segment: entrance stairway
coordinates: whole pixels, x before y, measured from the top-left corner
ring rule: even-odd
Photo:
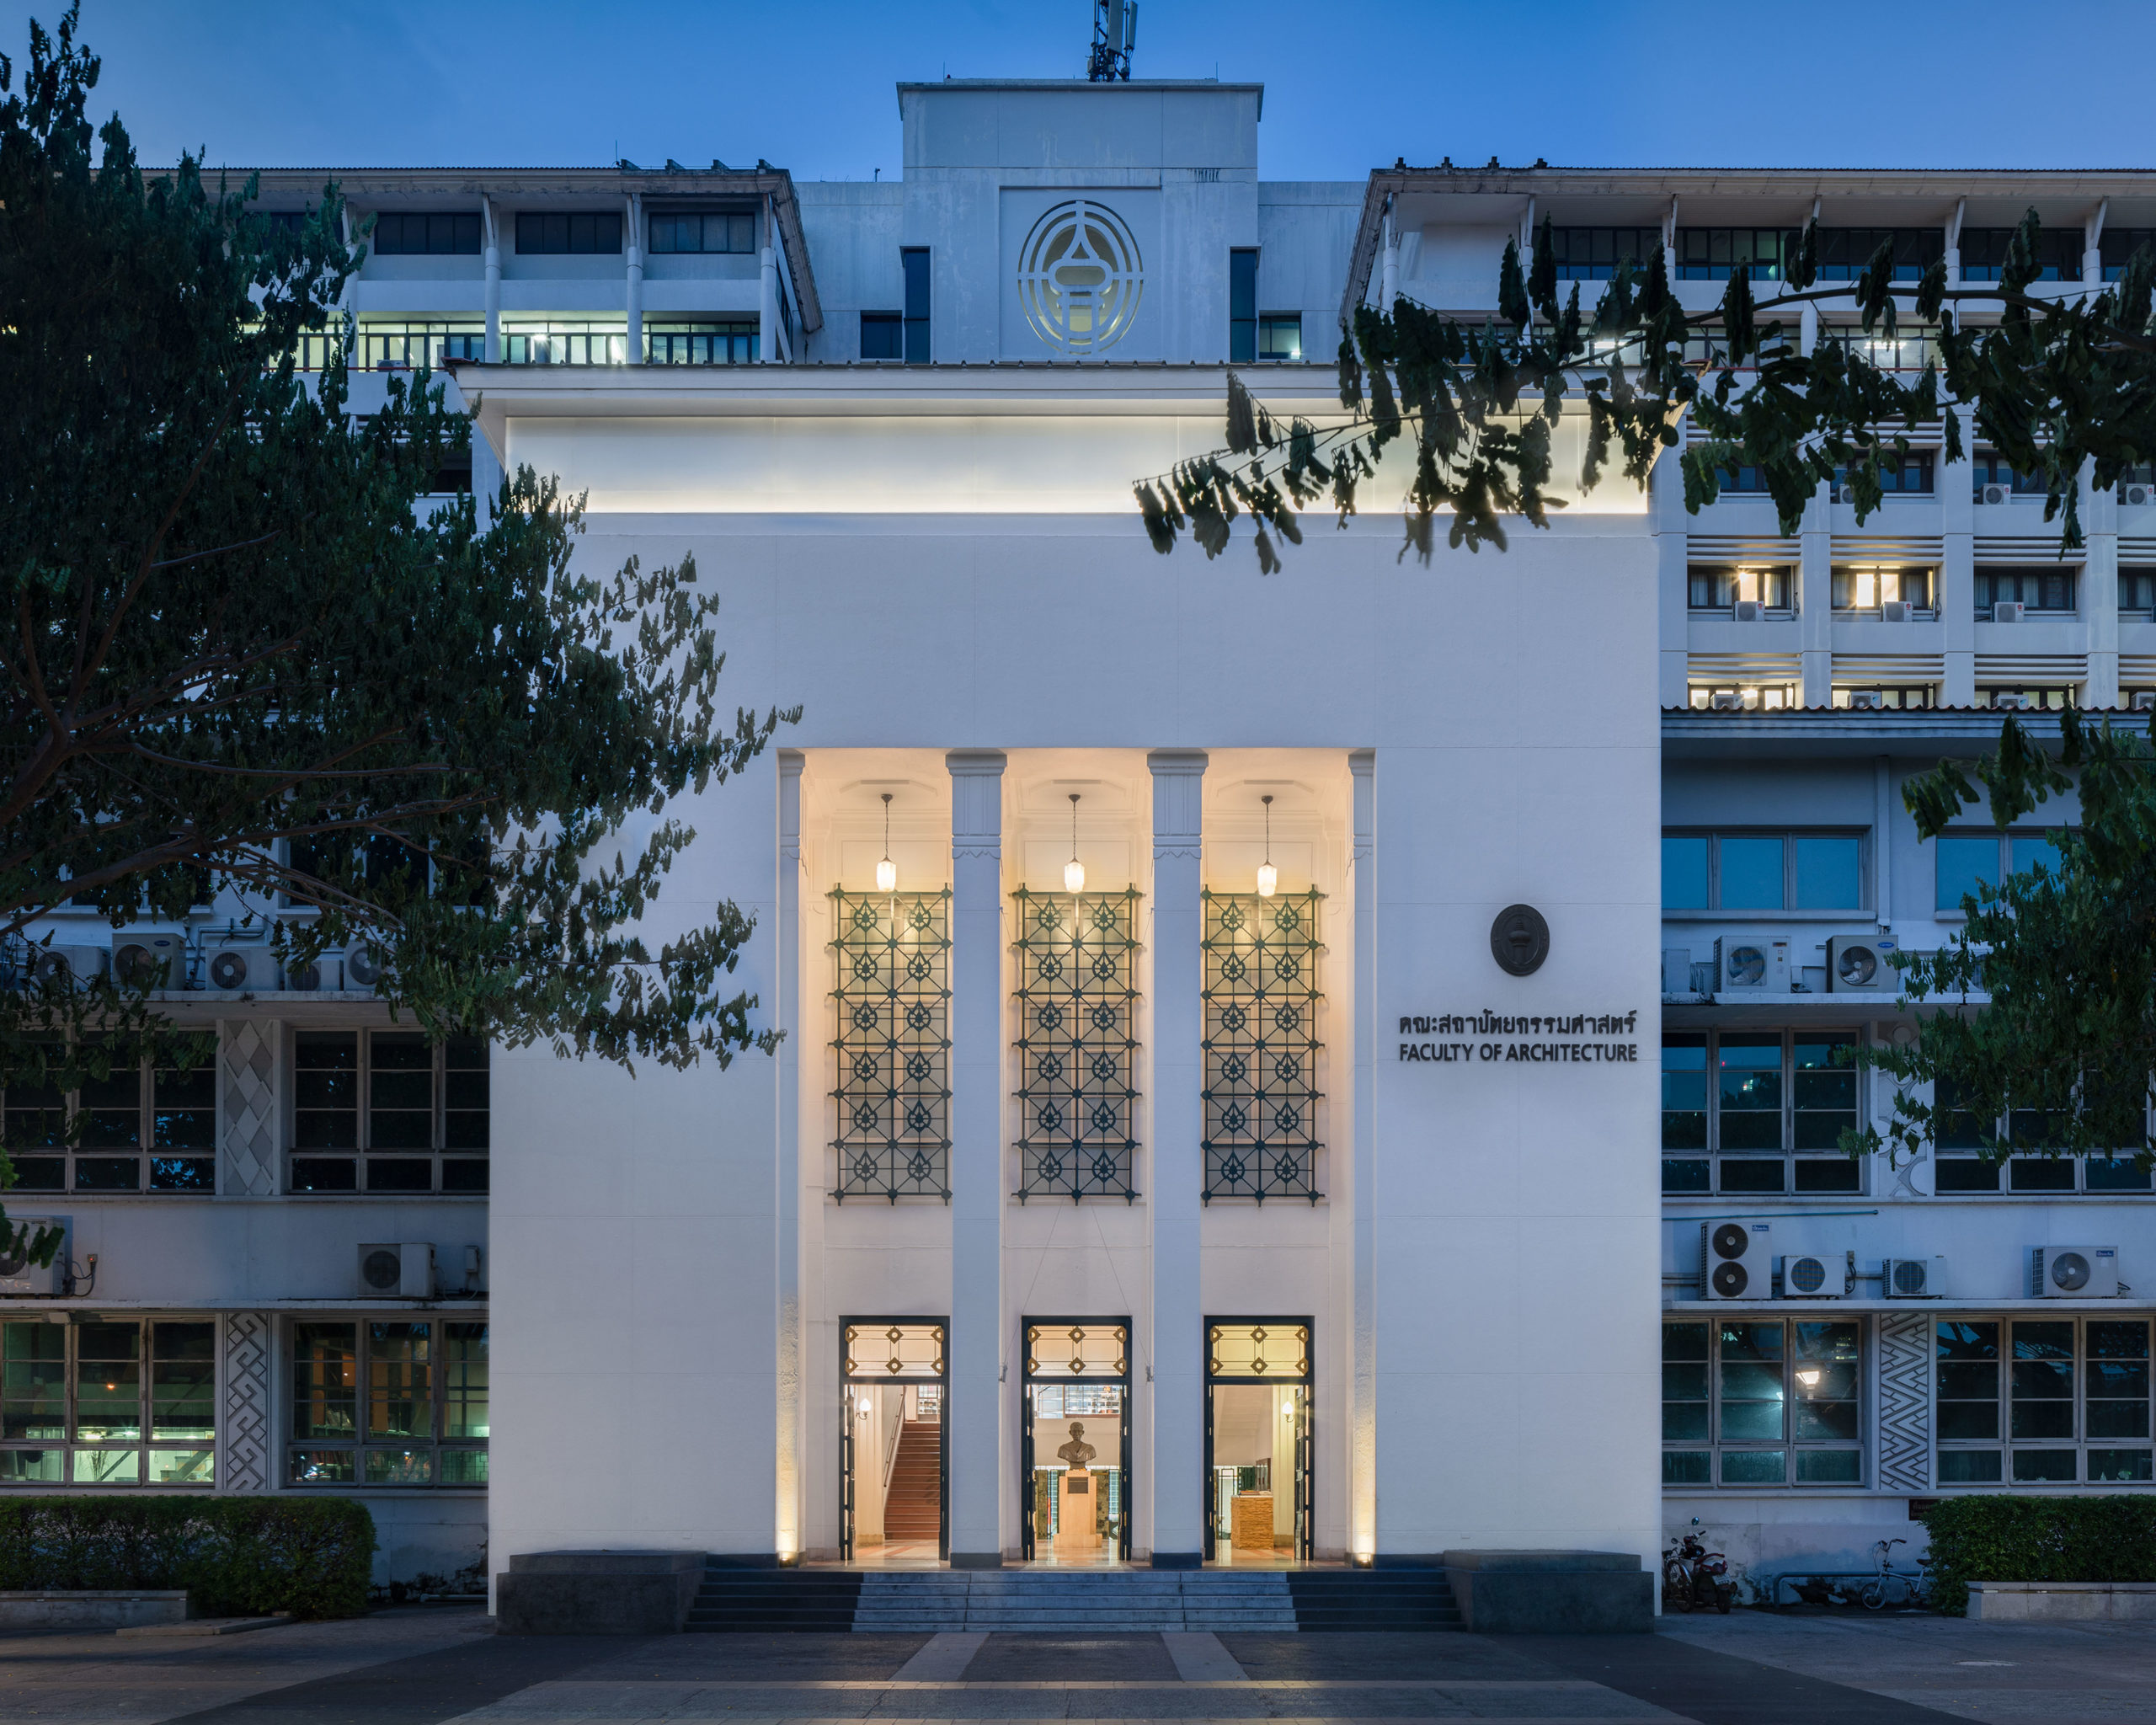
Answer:
[[[707,1562],[704,1578],[683,1627],[688,1632],[846,1632],[853,1628],[862,1580],[862,1572],[841,1569],[724,1567]]]
[[[937,1423],[908,1421],[902,1429],[884,1502],[883,1533],[886,1542],[937,1541],[940,1534],[941,1426]]]
[[[1303,1631],[1460,1630],[1464,1625],[1443,1569],[1292,1570],[1285,1574],[1298,1628]]]

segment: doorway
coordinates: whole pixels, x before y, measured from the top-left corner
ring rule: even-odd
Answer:
[[[1204,1560],[1225,1566],[1276,1567],[1310,1561],[1314,1541],[1311,1322],[1308,1318],[1208,1319],[1204,1459]]]
[[[841,1322],[841,1561],[888,1567],[931,1567],[948,1561],[947,1319],[915,1316],[892,1318],[843,1318]]]
[[[1131,1431],[1129,1318],[1024,1319],[1020,1469],[1022,1552],[1027,1561],[1086,1567],[1129,1562],[1131,1535]]]

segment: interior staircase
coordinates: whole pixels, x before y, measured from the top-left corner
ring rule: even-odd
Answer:
[[[907,1421],[902,1429],[883,1505],[884,1541],[889,1543],[938,1541],[940,1531],[941,1425],[932,1423]]]

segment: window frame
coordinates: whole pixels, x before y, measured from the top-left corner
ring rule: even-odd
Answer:
[[[204,1057],[184,1079],[206,1087],[206,1097],[168,1098],[162,1114],[157,1103],[160,1076],[182,1076],[176,1068],[154,1068],[147,1058],[135,1064],[136,1102],[131,1104],[76,1090],[57,1092],[62,1129],[61,1142],[31,1144],[16,1139],[16,1115],[50,1114],[54,1106],[49,1099],[11,1103],[0,1090],[0,1119],[17,1178],[10,1191],[25,1196],[199,1198],[215,1197],[217,1187],[216,1079],[218,1056],[215,1033],[205,1030]],[[87,1142],[89,1122],[78,1135],[69,1130],[85,1114],[129,1110],[137,1116],[134,1147]],[[207,1144],[159,1144],[162,1121],[167,1114],[198,1119],[207,1111]],[[84,1163],[133,1163],[135,1178],[131,1184],[83,1184]],[[186,1164],[175,1178],[159,1184],[159,1162]],[[58,1184],[44,1180],[45,1164],[60,1163]],[[124,1068],[106,1081],[125,1085]]]
[[[2156,1477],[2089,1479],[2090,1451],[2141,1451],[2151,1457],[2150,1474],[2156,1474],[2156,1424],[2152,1424],[2151,1378],[2156,1376],[2156,1338],[2152,1338],[2150,1315],[2145,1309],[2111,1313],[2071,1310],[2059,1313],[2025,1310],[2002,1311],[1976,1311],[1938,1315],[1932,1325],[1930,1388],[1932,1398],[1935,1488],[1943,1493],[2098,1486],[2150,1487]],[[2073,1327],[2072,1436],[2014,1434],[2015,1404],[2058,1401],[2058,1397],[2016,1397],[2016,1364],[2041,1364],[2040,1356],[2016,1354],[2016,1332],[2024,1327],[2063,1324]],[[2143,1333],[2141,1396],[2090,1397],[2089,1327],[2093,1324],[2138,1325]],[[1941,1354],[1941,1331],[1948,1327],[1998,1326],[1993,1347],[1998,1378],[1993,1396],[1945,1396],[1945,1365],[1984,1363],[1947,1360]],[[2141,1434],[2091,1434],[2088,1404],[2092,1399],[2131,1407],[2137,1399],[2142,1411]],[[1993,1406],[1997,1436],[1947,1437],[1945,1405],[1950,1402],[1972,1407]],[[2068,1451],[2075,1457],[2072,1480],[2016,1475],[2015,1456]],[[1997,1455],[1998,1477],[1946,1480],[1943,1464],[1947,1455]],[[2132,1356],[2114,1356],[2131,1365]]]
[[[621,256],[623,251],[624,219],[621,210],[587,211],[516,211],[512,230],[515,254],[520,257],[548,256]],[[579,238],[589,242],[579,245]]]
[[[1748,828],[1733,826],[1678,825],[1662,828],[1662,840],[1705,838],[1708,844],[1706,905],[1672,905],[1665,900],[1662,911],[1664,919],[1717,921],[1778,918],[1806,921],[1863,921],[1870,916],[1872,900],[1871,832],[1868,827],[1838,826]],[[1782,845],[1782,906],[1726,908],[1722,905],[1721,848],[1725,840],[1779,840]],[[1852,906],[1796,907],[1799,880],[1796,841],[1822,839],[1856,841],[1858,903]]]
[[[1783,1314],[1746,1311],[1719,1316],[1664,1313],[1662,1322],[1663,1490],[1668,1491],[1863,1491],[1870,1485],[1866,1408],[1871,1327],[1865,1313],[1801,1312]],[[1726,1402],[1749,1402],[1766,1397],[1726,1397],[1725,1328],[1738,1326],[1780,1327],[1780,1436],[1774,1438],[1726,1436]],[[1846,1327],[1854,1332],[1848,1395],[1812,1397],[1803,1396],[1800,1374],[1807,1368],[1797,1354],[1801,1327],[1818,1330],[1829,1326]],[[1806,1400],[1849,1407],[1854,1418],[1854,1435],[1829,1438],[1796,1436],[1792,1410]],[[1727,1478],[1726,1457],[1772,1453],[1783,1457],[1780,1481]],[[1810,1455],[1853,1455],[1854,1478],[1801,1478],[1800,1458]],[[1671,1332],[1691,1327],[1705,1330],[1706,1352],[1703,1360],[1669,1356]],[[1703,1406],[1706,1413],[1705,1437],[1671,1436],[1671,1408]],[[1709,1476],[1705,1479],[1674,1477],[1673,1458],[1705,1455]],[[1681,1375],[1696,1365],[1704,1371],[1704,1396],[1671,1396],[1671,1388],[1688,1382]],[[1831,1370],[1842,1362],[1828,1359],[1816,1369]]]
[[[1953,1106],[1951,1092],[1942,1097],[1935,1081],[1932,1100],[1948,1114],[1932,1145],[1933,1195],[1942,1199],[1999,1199],[2019,1203],[2073,1196],[2093,1196],[2107,1202],[2156,1196],[2156,1172],[2138,1167],[2131,1157],[2010,1156],[2002,1160],[1988,1160],[1979,1144],[1941,1142],[1950,1130],[1958,1137],[1957,1119],[1967,1119],[1973,1130],[1967,1135],[1977,1138],[1983,1121]],[[2010,1115],[1998,1115],[1988,1121],[1994,1140],[2005,1138]],[[2114,1175],[2117,1183],[2105,1183],[2092,1178],[2099,1168]],[[2155,1098],[2144,1103],[2144,1119]],[[1945,1184],[1950,1168],[1956,1184]]]
[[[903,311],[864,309],[860,312],[859,357],[865,363],[904,362],[905,318]],[[872,328],[888,338],[893,351],[871,353],[869,336]]]
[[[1935,618],[1940,584],[1937,567],[1928,564],[1880,565],[1847,563],[1830,566],[1830,606],[1835,620],[1855,620],[1879,617],[1889,596],[1885,589],[1890,580],[1896,585],[1895,601],[1910,604],[1913,616],[1926,620]],[[1846,601],[1859,598],[1858,584],[1868,577],[1873,584],[1872,602],[1867,606]],[[1913,601],[1908,598],[1913,576],[1920,578],[1923,598]]]
[[[1229,364],[1256,364],[1258,347],[1258,308],[1257,282],[1259,249],[1255,248],[1231,248],[1229,255]]]
[[[1301,363],[1304,360],[1301,335],[1302,316],[1299,312],[1261,312],[1258,315],[1255,363],[1273,364]],[[1294,352],[1290,354],[1270,351],[1273,337],[1281,330],[1291,325],[1294,332]]]
[[[371,257],[419,256],[481,256],[484,249],[482,219],[479,211],[375,211],[375,227],[366,239]],[[421,243],[411,244],[413,222],[420,224]],[[447,243],[436,243],[437,238],[446,231]],[[436,227],[439,223],[450,224],[446,230]]]
[[[0,1487],[61,1491],[143,1489],[210,1492],[215,1488],[221,1389],[218,1325],[215,1314],[163,1313],[55,1325],[40,1311],[0,1315],[0,1403],[8,1410],[0,1417],[0,1455],[60,1454],[62,1460],[59,1480],[40,1479],[0,1473]],[[82,1432],[83,1345],[90,1331],[134,1329],[137,1341],[132,1362],[136,1377],[136,1436],[84,1440]],[[200,1387],[207,1435],[159,1438],[155,1434],[157,1411],[158,1328],[193,1327],[207,1332],[205,1354],[166,1356],[169,1363],[194,1369],[189,1374]],[[13,1435],[8,1429],[23,1398],[8,1393],[29,1379],[22,1362],[13,1351],[18,1330],[60,1340],[60,1437],[39,1439]],[[121,1455],[133,1453],[133,1477],[77,1477],[77,1456]],[[156,1455],[190,1458],[195,1470],[189,1477],[158,1479],[153,1471]]]
[[[488,1311],[451,1311],[438,1308],[355,1315],[328,1312],[288,1317],[280,1327],[284,1402],[278,1421],[280,1475],[284,1487],[296,1491],[362,1492],[407,1491],[484,1493],[488,1490],[491,1440]],[[354,1418],[349,1435],[302,1435],[302,1414],[313,1386],[303,1380],[302,1339],[307,1332],[342,1327],[352,1333],[350,1397]],[[376,1401],[394,1404],[394,1387],[386,1370],[376,1384],[377,1345],[384,1347],[380,1362],[387,1370],[400,1363],[386,1352],[389,1338],[373,1332],[422,1327],[427,1330],[429,1434],[373,1434],[371,1418]],[[488,1430],[480,1435],[449,1436],[446,1429],[452,1402],[451,1359],[442,1348],[449,1325],[477,1329],[478,1349],[479,1381],[472,1386]],[[427,1458],[426,1478],[369,1478],[368,1453],[414,1455],[423,1450]],[[350,1477],[306,1477],[302,1456],[351,1456]],[[442,1479],[440,1461],[446,1453],[478,1456],[478,1479]]]
[[[1662,1033],[1662,1193],[1665,1199],[1813,1201],[1824,1197],[1865,1196],[1870,1175],[1865,1161],[1851,1159],[1837,1147],[1799,1145],[1799,1114],[1845,1118],[1844,1124],[1859,1127],[1865,1116],[1861,1068],[1809,1068],[1798,1065],[1798,1047],[1822,1043],[1860,1045],[1865,1039],[1860,1025],[1744,1028],[1719,1026],[1667,1029]],[[1721,1054],[1726,1039],[1778,1038],[1778,1147],[1726,1147]],[[1668,1076],[1684,1069],[1668,1065],[1668,1051],[1700,1049],[1702,1108],[1672,1108]],[[1801,1076],[1806,1073],[1846,1071],[1852,1098],[1848,1108],[1800,1106]],[[1730,1166],[1780,1171],[1779,1185],[1726,1185],[1723,1170]],[[1702,1146],[1672,1142],[1672,1119],[1700,1114]],[[1705,1184],[1686,1184],[1682,1176],[1673,1177],[1674,1165],[1700,1164]],[[1834,1168],[1838,1180],[1800,1183],[1800,1169]],[[1846,1183],[1838,1183],[1841,1169],[1849,1170]],[[1737,1039],[1729,1047],[1753,1045]]]
[[[903,360],[908,365],[929,365],[932,359],[932,259],[930,247],[901,247],[900,261],[903,286]]]
[[[491,1044],[480,1039],[452,1039],[430,1044],[430,1147],[374,1146],[376,1114],[390,1112],[374,1103],[376,1076],[395,1071],[377,1066],[373,1055],[378,1037],[423,1037],[424,1033],[384,1026],[327,1026],[295,1023],[286,1046],[291,1078],[284,1165],[285,1190],[289,1194],[379,1200],[386,1196],[488,1199],[491,1182]],[[347,1113],[343,1106],[307,1108],[302,1099],[303,1072],[334,1071],[335,1067],[301,1065],[302,1039],[344,1036],[355,1038],[352,1114],[354,1142],[350,1146],[302,1144],[302,1115]],[[427,1163],[430,1185],[371,1185],[373,1163]],[[449,1146],[451,1114],[485,1116],[488,1145]],[[483,1106],[451,1107],[451,1073],[483,1074]],[[351,1185],[302,1183],[302,1163],[350,1163]],[[477,1049],[484,1055],[484,1065],[451,1066],[447,1057],[452,1041],[462,1049]],[[328,1178],[326,1169],[304,1178]],[[451,1178],[475,1183],[446,1184]]]
[[[2001,829],[1979,824],[1949,826],[1930,838],[1920,839],[1919,843],[1930,846],[1934,862],[1935,920],[1960,924],[1966,921],[1966,913],[1961,909],[1961,895],[1957,894],[1951,905],[1944,900],[1945,885],[1940,878],[1940,865],[1946,853],[1941,841],[1995,840],[1998,846],[1993,873],[1988,883],[1995,887],[2021,869],[2015,868],[2014,846],[2016,841],[2050,840],[2052,835],[2068,829],[2060,826],[2041,827],[2019,825]]]
[[[760,249],[757,240],[758,211],[755,206],[725,205],[708,207],[656,208],[645,211],[646,256],[756,256]],[[710,236],[709,221],[715,216],[726,222],[725,244],[716,248],[706,243]],[[677,223],[695,221],[696,244],[685,247],[677,243],[682,236]],[[744,218],[748,222],[746,246],[736,246],[733,242],[739,231],[736,223]],[[661,244],[661,224],[665,224],[665,243]]]
[[[1735,605],[1745,597],[1743,588],[1749,580],[1758,587],[1767,617],[1775,621],[1796,617],[1799,583],[1796,566],[1784,563],[1754,565],[1700,563],[1687,564],[1687,614],[1698,617],[1733,617]],[[1700,603],[1703,592],[1710,602]]]
[[[1991,622],[1994,604],[2020,602],[2028,612],[2048,617],[2078,617],[2083,586],[2083,569],[2080,564],[2033,565],[2004,564],[1976,569],[1972,583],[1976,620]],[[2053,595],[2046,590],[2053,580],[2064,584],[2065,604],[2057,606],[2047,601]],[[2001,595],[1997,585],[2004,579],[2013,582],[2015,597]],[[2033,584],[2038,596],[2035,601],[2020,596]]]

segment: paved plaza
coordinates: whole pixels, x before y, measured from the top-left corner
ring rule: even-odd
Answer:
[[[653,1639],[499,1637],[474,1610],[412,1609],[231,1638],[124,1638],[93,1632],[0,1636],[0,1725],[579,1725],[579,1722],[953,1720],[1315,1720],[1699,1721],[1700,1725],[1870,1725],[1944,1719],[2072,1725],[2156,1721],[2156,1631],[2136,1626],[1990,1626],[1915,1616],[1865,1619],[1736,1615],[1667,1620],[1655,1636],[1569,1638],[1429,1634],[689,1635]]]

